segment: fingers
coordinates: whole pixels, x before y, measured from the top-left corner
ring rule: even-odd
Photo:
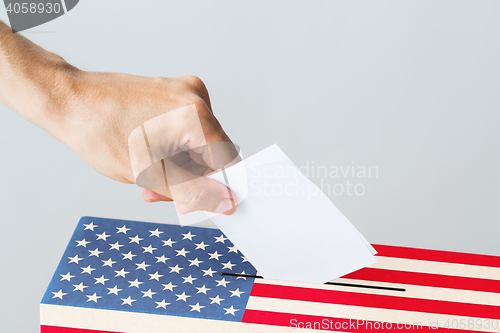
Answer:
[[[179,211],[182,213],[198,210],[202,210],[222,214],[230,215],[234,213],[236,209],[236,204],[233,193],[224,185],[214,180],[197,175],[177,165],[171,161],[165,159],[165,166],[168,183],[168,188],[172,197],[178,204]]]
[[[193,174],[200,176],[204,175],[207,171],[211,171],[212,170],[205,165],[201,165],[197,163],[193,160],[191,160],[191,161],[183,165],[182,168],[192,173]]]
[[[175,185],[176,189],[172,190],[174,198],[177,202],[177,209],[183,214],[198,210],[208,211],[210,212],[228,215],[233,214],[236,210],[236,202],[233,200],[234,196],[228,188],[222,184],[214,180],[201,177],[183,184]]]
[[[165,171],[167,186],[166,188],[157,188],[153,190],[145,189],[142,194],[144,200],[148,202],[169,201],[176,200],[179,212],[185,214],[197,210],[201,210],[216,213],[230,215],[234,213],[236,209],[236,203],[234,199],[234,194],[224,185],[214,180],[200,176],[178,165],[171,160],[167,159],[161,161]]]

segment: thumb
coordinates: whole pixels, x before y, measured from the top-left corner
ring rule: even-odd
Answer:
[[[230,215],[234,213],[236,209],[236,205],[233,193],[224,185],[214,180],[197,175],[179,166],[171,159],[164,159],[162,165],[166,182],[168,183],[166,190],[154,190],[158,193],[171,198],[178,203],[179,212],[184,213],[197,210],[202,210],[222,214]]]
[[[224,185],[214,180],[204,177],[201,177],[179,184],[170,187],[172,197],[177,203],[177,209],[184,214],[197,210],[202,210],[221,214],[230,215],[234,213],[236,209],[236,205],[233,193]]]

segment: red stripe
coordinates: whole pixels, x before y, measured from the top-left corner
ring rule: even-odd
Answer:
[[[466,290],[497,293],[500,293],[500,280],[496,280],[477,278],[453,276],[446,275],[415,272],[410,272],[367,267],[342,277],[344,278],[382,282],[406,284],[424,286],[445,288]]]
[[[320,330],[356,332],[383,332],[391,330],[409,332],[445,331],[450,332],[450,329],[441,327],[437,329],[433,323],[434,328],[430,328],[430,322],[422,323],[422,326],[413,325],[406,328],[402,327],[398,328],[397,323],[391,323],[390,327],[385,321],[383,324],[380,322],[359,320],[360,321],[343,318],[314,316],[310,315],[301,315],[285,313],[253,310],[246,310],[242,321],[246,323],[290,327],[296,327],[301,323],[304,325],[309,322],[314,329],[314,323],[318,323],[316,328],[320,327]],[[454,329],[453,332],[477,332],[475,331]],[[320,326],[326,321],[325,327]],[[437,323],[443,326],[444,323]]]
[[[74,328],[65,327],[51,326],[41,325],[40,328],[40,332],[43,333],[119,333],[117,332],[107,331],[93,330]]]
[[[312,302],[356,306],[396,310],[419,312],[483,318],[500,319],[500,306],[443,301],[394,296],[369,294],[348,292],[332,290],[323,290],[319,289],[266,284],[260,284],[255,282],[250,296],[303,301]]]
[[[430,261],[439,262],[474,265],[500,268],[500,256],[483,255],[455,252],[421,249],[383,245],[372,245],[378,252],[378,256]]]

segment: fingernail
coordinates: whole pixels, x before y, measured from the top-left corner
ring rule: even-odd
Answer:
[[[224,199],[216,210],[215,213],[223,214],[224,213],[232,209],[233,209],[234,204],[233,203],[230,199]]]

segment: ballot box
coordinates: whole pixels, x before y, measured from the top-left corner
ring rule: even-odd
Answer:
[[[41,303],[41,332],[149,332],[291,332],[302,329],[348,332],[413,331],[449,330],[468,332],[500,332],[500,257],[380,245],[373,245],[378,252],[377,263],[325,284],[311,284],[263,279],[243,254],[217,229],[88,217],[82,217],[65,251]]]

